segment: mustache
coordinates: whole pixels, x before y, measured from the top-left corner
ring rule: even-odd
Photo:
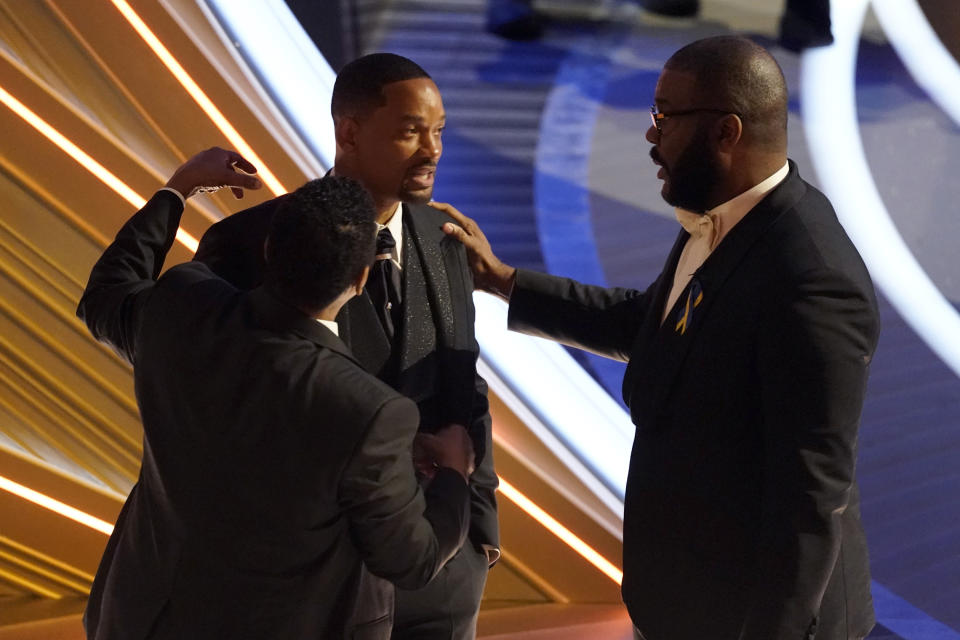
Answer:
[[[424,168],[436,169],[439,164],[435,161],[427,160],[417,164],[413,165],[409,168],[410,170]]]
[[[651,147],[649,153],[650,157],[655,163],[664,167],[664,163],[656,147]]]

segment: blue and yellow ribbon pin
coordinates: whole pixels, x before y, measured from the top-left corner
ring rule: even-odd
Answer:
[[[691,282],[686,302],[684,306],[682,315],[676,325],[674,330],[684,335],[687,329],[693,323],[693,310],[700,305],[703,299],[703,293],[702,288],[698,280],[694,279]]]

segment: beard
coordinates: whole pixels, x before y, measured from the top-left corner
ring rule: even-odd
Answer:
[[[701,127],[697,133],[672,165],[663,164],[666,176],[661,194],[665,201],[672,206],[682,208],[695,213],[705,213],[711,206],[711,195],[721,178],[721,167],[716,157],[711,151],[706,127]]]
[[[410,168],[406,174],[400,186],[398,195],[401,201],[413,204],[425,204],[431,201],[434,188],[433,179],[436,175],[437,163],[434,161],[427,161]],[[418,173],[424,170],[432,171],[432,178],[428,184],[418,183]]]
[[[431,202],[433,187],[427,189],[411,190],[413,189],[402,188],[399,194],[401,201],[411,204],[425,204]]]

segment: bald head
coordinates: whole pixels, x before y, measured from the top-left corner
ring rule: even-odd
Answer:
[[[785,151],[787,142],[787,88],[781,69],[775,60],[764,48],[745,38],[736,36],[720,36],[698,40],[678,50],[664,65],[665,70],[688,74],[694,78],[694,90],[700,104],[706,107],[728,110],[739,115],[743,123],[743,141],[750,146],[767,151]]]

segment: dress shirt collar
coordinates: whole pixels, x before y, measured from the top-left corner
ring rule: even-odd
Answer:
[[[336,335],[339,337],[339,327],[337,322],[318,318],[317,321],[321,324],[326,327]]]
[[[402,269],[402,257],[403,237],[402,226],[403,206],[403,202],[398,202],[396,207],[385,225],[377,224],[377,232],[385,226],[390,230],[395,242],[392,259]],[[327,175],[334,176],[338,175],[335,166],[328,171]]]
[[[714,249],[737,223],[771,191],[785,179],[789,171],[789,163],[785,163],[778,171],[746,191],[702,214],[698,214],[679,208],[675,210],[677,219],[687,232],[695,239],[712,233],[710,249]]]

